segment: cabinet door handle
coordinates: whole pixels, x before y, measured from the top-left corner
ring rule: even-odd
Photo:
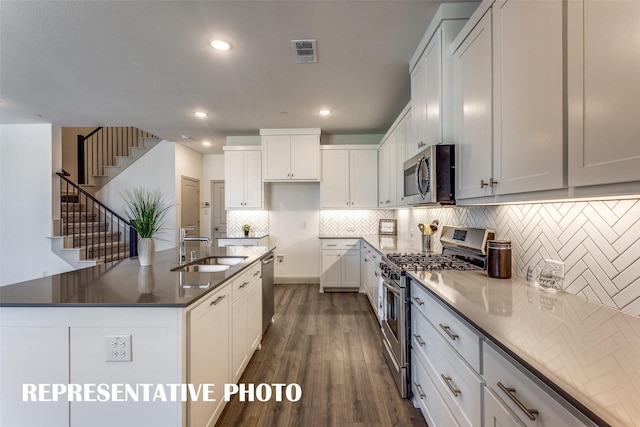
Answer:
[[[486,183],[482,178],[481,181],[481,189],[490,185],[487,183]]]
[[[536,419],[535,415],[539,414],[539,411],[536,409],[532,409],[526,408],[526,406],[515,397],[516,388],[506,387],[500,382],[496,383],[502,391],[527,415],[530,420],[535,421]]]
[[[416,382],[414,382],[414,384],[418,392],[419,396],[421,400],[425,398],[426,396],[426,395],[423,390],[420,384]]]
[[[239,289],[242,289],[247,286],[250,282],[244,282],[243,284],[239,286]]]
[[[226,297],[226,295],[222,295],[224,296],[220,296],[210,303],[210,306],[212,306],[216,305]]]
[[[455,388],[452,383],[451,380],[451,378],[446,376],[443,374],[441,374],[441,378],[445,381],[445,383],[448,387],[453,395],[456,397],[461,394],[461,391],[460,390]]]
[[[414,333],[414,336],[416,340],[421,347],[425,345],[425,343],[422,339],[421,336]]]
[[[417,304],[421,306],[425,304],[424,303],[421,299],[417,297],[413,297],[413,298],[417,303]]]
[[[452,332],[451,333],[450,327],[442,324],[439,324],[439,327],[453,340],[455,340],[460,337]]]
[[[497,185],[498,183],[498,181],[496,181],[492,178],[490,178],[489,185],[491,187],[493,187]]]
[[[377,277],[379,277],[379,273],[375,272],[374,275]]]

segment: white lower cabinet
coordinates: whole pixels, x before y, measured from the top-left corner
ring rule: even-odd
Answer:
[[[188,402],[187,422],[188,426],[214,426],[224,407],[223,390],[219,385],[230,383],[229,359],[230,325],[231,285],[225,285],[208,296],[199,304],[187,312],[188,332],[188,379],[187,383],[196,385],[201,384],[216,384],[212,397],[216,401],[207,401],[203,399]]]
[[[321,262],[320,293],[323,293],[325,289],[351,289],[356,290],[360,288],[361,280],[361,273],[360,266],[361,262],[360,245],[360,239],[326,239],[322,241]]]
[[[414,398],[414,402],[423,414],[427,422],[428,426],[460,426],[455,417],[449,409],[426,372],[426,369],[423,367],[421,359],[412,354],[411,364],[412,368],[411,389],[412,387]]]
[[[262,330],[262,319],[261,265],[258,261],[232,282],[232,293],[233,297],[232,310],[232,379],[234,383],[240,379],[254,352],[260,343]]]
[[[380,321],[381,298],[380,291],[381,283],[382,279],[380,275],[380,268],[381,254],[374,249],[368,243],[363,243],[362,250],[362,262],[361,277],[362,287],[368,298],[372,307],[372,308],[378,319]]]
[[[484,364],[484,377],[486,381],[485,394],[485,426],[498,425],[519,425],[544,427],[559,426],[576,426],[595,425],[580,414],[559,396],[553,396],[554,392],[546,390],[529,377],[523,367],[517,365],[514,360],[503,354],[486,341],[483,346]],[[501,420],[507,420],[506,424]]]
[[[433,425],[457,425],[473,427],[482,425],[482,392],[484,381],[477,370],[469,363],[480,359],[480,336],[466,325],[454,314],[443,307],[419,284],[411,282],[411,346],[412,360],[418,360],[426,372],[441,400],[455,420],[453,424],[448,422],[440,423],[434,420]],[[470,362],[447,341],[452,341],[465,340],[471,346],[475,345],[475,353],[471,352]],[[414,399],[419,399],[420,395],[416,393],[414,384]],[[447,330],[445,339],[440,333]],[[427,401],[428,412],[431,406]]]

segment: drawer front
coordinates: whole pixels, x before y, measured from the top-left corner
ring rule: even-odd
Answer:
[[[471,365],[476,372],[481,373],[481,340],[480,336],[455,314],[438,302],[421,284],[417,283],[411,280],[411,310],[417,310],[423,313],[437,331],[444,339],[450,345]]]
[[[562,398],[552,396],[527,376],[521,369],[524,369],[514,361],[503,356],[489,344],[485,342],[483,350],[484,358],[484,374],[486,385],[500,400],[502,404],[510,409],[525,426],[549,427],[562,425],[573,426],[593,425],[587,420],[581,421],[574,413],[575,409],[567,409],[571,406],[567,402],[560,403]]]
[[[358,250],[360,249],[360,239],[322,239],[322,249],[335,250],[349,250],[353,249]]]
[[[412,383],[413,399],[421,411],[430,427],[451,426],[460,426],[460,425],[450,411],[446,404],[442,399],[418,358],[412,355],[411,365],[412,367]]]
[[[242,273],[233,280],[232,287],[232,298],[234,302],[240,297],[245,294],[249,287],[249,285],[255,281],[260,279],[261,275],[261,263],[258,261],[253,264],[249,267]]]
[[[427,360],[425,367],[428,375],[460,424],[471,427],[482,425],[482,391],[484,384],[483,379],[448,345],[430,323],[424,330],[424,350]]]

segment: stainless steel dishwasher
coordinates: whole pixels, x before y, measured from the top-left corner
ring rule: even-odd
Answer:
[[[263,335],[273,319],[275,303],[274,298],[274,255],[271,251],[262,261],[262,292],[263,296],[262,313],[262,319]]]

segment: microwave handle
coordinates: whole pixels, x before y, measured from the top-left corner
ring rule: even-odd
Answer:
[[[426,192],[423,191],[420,185],[420,174],[421,166],[422,162],[426,162],[426,158],[424,154],[423,154],[418,162],[415,173],[415,177],[416,185],[418,192],[422,199],[424,200],[426,196]]]

